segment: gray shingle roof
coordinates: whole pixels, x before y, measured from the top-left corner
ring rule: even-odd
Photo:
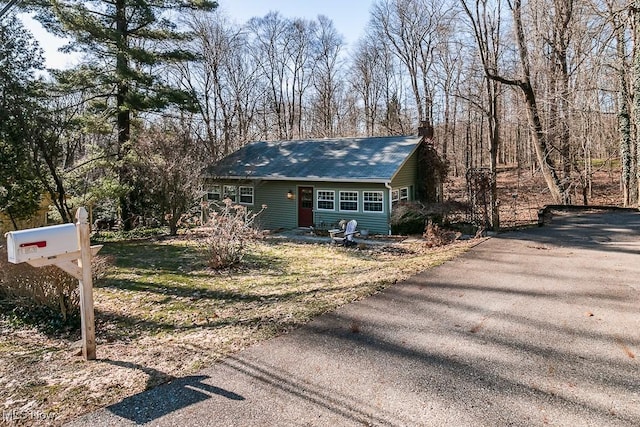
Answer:
[[[420,136],[396,136],[394,137],[326,139],[285,141],[262,141],[252,142],[206,169],[207,175],[219,178],[263,179],[276,180],[300,180],[389,182],[409,156],[416,150],[420,142]]]

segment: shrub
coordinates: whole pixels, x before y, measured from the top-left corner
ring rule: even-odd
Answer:
[[[0,242],[0,298],[5,307],[10,307],[10,311],[23,321],[39,323],[45,323],[52,326],[77,323],[79,312],[79,297],[78,280],[54,265],[37,268],[25,263],[13,264],[8,262],[5,242]],[[94,280],[97,280],[105,274],[110,261],[105,257],[94,257],[92,261]]]
[[[423,232],[425,227],[426,217],[423,211],[421,203],[403,203],[394,207],[391,218],[391,226],[392,234],[400,235],[419,234]]]
[[[429,220],[424,232],[423,237],[428,247],[434,247],[443,246],[451,243],[455,241],[458,236],[457,236],[456,232],[451,231],[442,229],[436,224]]]
[[[252,212],[244,206],[233,203],[230,199],[225,199],[222,203],[212,206],[209,211],[209,220],[206,225],[207,236],[204,240],[205,249],[207,253],[207,259],[210,266],[215,269],[220,269],[240,263],[245,255],[248,245],[256,239],[260,238],[262,234],[257,226],[257,217],[267,208],[264,204],[259,212]]]
[[[97,231],[92,237],[93,240],[102,242],[145,239],[148,239],[169,234],[169,229],[166,227],[140,227],[127,231],[122,230],[112,231]]]
[[[425,230],[426,226],[430,220],[435,224],[445,225],[448,227],[453,223],[465,218],[468,207],[466,204],[452,201],[446,201],[442,203],[434,203],[424,204],[420,202],[407,202],[394,206],[391,218],[391,225],[392,233],[401,235],[414,234],[422,234]]]

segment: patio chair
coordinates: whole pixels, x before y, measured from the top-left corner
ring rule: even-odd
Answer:
[[[357,226],[357,220],[351,220],[345,224],[347,225],[341,224],[343,228],[334,230],[329,230],[330,236],[334,244],[341,244],[344,246],[355,246],[354,236],[359,235],[359,231],[356,230]]]

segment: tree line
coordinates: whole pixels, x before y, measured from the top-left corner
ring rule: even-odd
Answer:
[[[84,55],[76,67],[42,74],[42,51],[14,14],[2,18],[0,28],[0,208],[13,222],[34,212],[43,193],[50,197],[61,220],[69,222],[74,205],[92,203],[100,214],[119,217],[126,229],[149,217],[168,223],[174,233],[182,216],[197,204],[201,188],[199,169],[251,141],[415,134],[420,123],[434,130],[434,143],[453,174],[461,176],[471,169],[487,168],[493,176],[491,192],[492,226],[499,226],[498,201],[495,175],[502,164],[541,174],[555,203],[588,203],[595,159],[620,162],[621,205],[637,205],[640,108],[640,56],[635,45],[640,29],[640,0],[375,0],[369,12],[370,20],[358,42],[349,47],[328,16],[307,19],[283,16],[276,11],[238,25],[225,16],[213,1],[31,0],[21,3],[52,33],[72,40],[66,48]]]

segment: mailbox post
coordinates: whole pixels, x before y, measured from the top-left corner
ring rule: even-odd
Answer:
[[[80,207],[76,213],[77,223],[30,229],[6,233],[7,243],[8,261],[15,264],[25,262],[35,267],[40,267],[48,265],[55,265],[79,280],[82,339],[82,352],[85,360],[96,360],[95,322],[93,300],[93,291],[91,259],[102,247],[101,245],[90,246],[90,228],[87,211],[84,207]]]
[[[90,239],[90,226],[88,222],[88,216],[86,208],[82,207],[77,210],[76,214],[77,224],[77,237],[80,248],[80,257],[77,262],[78,266],[82,272],[82,276],[79,281],[82,339],[83,345],[82,349],[85,360],[96,360],[95,319],[94,315],[93,292]]]

